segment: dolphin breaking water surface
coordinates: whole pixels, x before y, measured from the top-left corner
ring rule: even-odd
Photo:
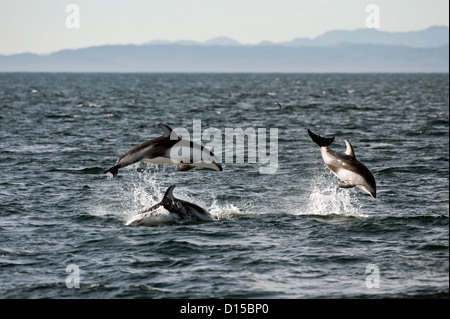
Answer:
[[[315,134],[308,129],[308,134],[315,143],[319,145],[323,159],[328,168],[338,177],[346,183],[337,185],[342,188],[349,188],[356,187],[371,195],[374,198],[376,198],[376,184],[374,176],[364,164],[357,160],[353,150],[353,148],[349,141],[345,140],[344,141],[346,145],[346,151],[343,153],[333,151],[328,147],[334,142],[334,137],[330,138],[326,138]]]

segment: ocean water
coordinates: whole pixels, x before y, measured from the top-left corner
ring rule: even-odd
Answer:
[[[0,298],[325,298],[449,298],[449,74],[39,74],[0,73]],[[261,168],[270,167],[258,156],[256,162],[223,162],[223,172],[197,168],[187,172],[177,172],[175,167],[140,163],[121,169],[114,179],[102,173],[130,148],[162,134],[158,123],[185,129],[192,135],[200,122],[202,132],[210,128],[219,129],[225,142],[226,129],[267,129],[267,156],[270,129],[277,129],[272,174],[261,174]],[[337,189],[339,180],[324,166],[319,149],[307,135],[307,128],[323,136],[336,136],[332,149],[345,151],[344,138],[352,143],[356,155],[373,173],[377,182],[377,199],[373,198],[357,189]],[[167,187],[176,184],[175,196],[204,207],[215,219],[211,222],[170,222],[158,227],[131,227],[124,225],[139,211],[160,201]]]

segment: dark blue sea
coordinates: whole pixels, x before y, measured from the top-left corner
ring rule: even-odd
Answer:
[[[55,74],[2,73],[0,79],[0,298],[240,298],[244,299],[449,298],[449,74]],[[116,179],[102,173],[124,153],[133,147],[162,134],[159,123],[186,130],[193,135],[201,122],[201,134],[211,128],[221,133],[225,145],[226,129],[267,132],[265,155],[273,155],[270,165],[259,156],[252,163],[249,149],[244,149],[244,162],[223,160],[223,172],[200,168],[184,172],[177,171],[177,166],[139,163],[121,169]],[[340,182],[324,164],[318,146],[308,137],[307,128],[320,135],[335,138],[331,149],[345,151],[345,138],[352,143],[357,158],[371,170],[377,182],[377,199],[355,188],[343,189],[336,187]],[[215,220],[211,222],[175,221],[154,227],[130,227],[125,224],[139,212],[159,202],[167,188],[176,184],[175,196],[206,208]],[[202,134],[202,144],[212,142]]]

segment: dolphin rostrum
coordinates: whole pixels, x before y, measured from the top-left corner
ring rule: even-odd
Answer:
[[[111,173],[115,178],[119,169],[133,164],[142,161],[148,162],[154,164],[167,164],[184,165],[178,170],[186,171],[198,166],[212,169],[222,171],[222,167],[217,157],[208,149],[194,142],[183,139],[179,136],[168,126],[161,123],[157,125],[163,130],[163,135],[143,143],[133,148],[121,156],[113,166],[103,173]]]
[[[337,185],[342,188],[349,188],[356,187],[371,195],[374,198],[376,198],[376,184],[374,176],[366,166],[356,159],[352,146],[349,141],[345,140],[344,141],[346,145],[346,151],[343,153],[335,152],[328,147],[334,142],[334,137],[330,138],[326,138],[315,134],[308,129],[308,133],[312,140],[320,146],[321,154],[325,163],[332,172],[338,177],[346,183]]]
[[[213,219],[211,215],[204,209],[192,203],[182,200],[175,198],[173,194],[173,190],[177,186],[173,185],[167,189],[163,198],[159,203],[139,213],[136,217],[129,221],[126,225],[130,226],[151,225],[155,223],[152,218],[156,210],[162,206],[171,213],[176,215],[179,219],[183,220],[202,221],[212,221]]]

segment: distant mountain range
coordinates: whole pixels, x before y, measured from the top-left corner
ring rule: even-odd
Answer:
[[[290,41],[276,43],[269,41],[261,42],[255,46],[285,46],[289,47],[312,46],[326,46],[335,45],[343,43],[366,44],[395,45],[407,46],[417,48],[434,47],[438,47],[449,43],[449,28],[445,26],[433,26],[424,30],[405,32],[389,32],[366,28],[354,30],[335,30],[327,32],[313,39],[307,38],[296,38]],[[233,39],[226,37],[217,37],[204,42],[186,41],[185,40],[172,42],[163,40],[155,40],[143,44],[145,45],[163,45],[172,44],[209,46],[213,45],[228,46],[240,46],[244,45]]]
[[[312,39],[298,38],[288,42],[274,43],[265,41],[255,45],[244,45],[233,39],[222,37],[212,39],[202,43],[193,41],[180,41],[172,42],[161,40],[152,41],[141,45],[108,45],[72,50],[65,50],[45,55],[27,53],[4,56],[0,54],[0,72],[350,72],[449,72],[449,27],[435,26],[424,30],[411,32],[385,32],[372,29],[359,29],[351,31],[334,30]]]

